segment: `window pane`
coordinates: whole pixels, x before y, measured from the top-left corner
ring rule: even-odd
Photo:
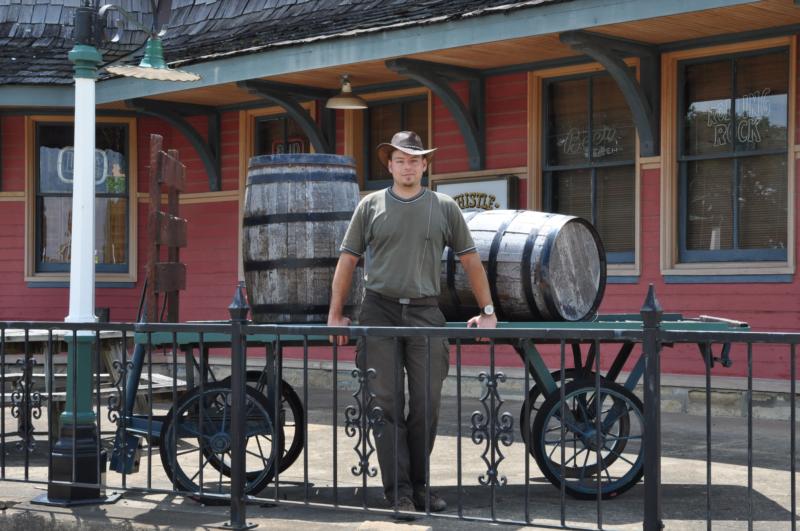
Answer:
[[[736,59],[736,134],[737,150],[752,150],[776,148],[785,148],[787,144],[788,100],[788,52],[770,54]]]
[[[557,172],[553,172],[554,194],[553,208],[554,212],[581,217],[592,223],[591,173],[591,169]]]
[[[547,143],[548,161],[549,166],[583,164],[589,162],[588,151],[588,90],[589,78],[550,83],[548,92]]]
[[[409,101],[404,104],[404,129],[416,132],[422,140],[424,146],[428,147],[428,109],[427,100],[421,100],[417,101]]]
[[[96,231],[95,236],[96,264],[127,264],[127,198],[101,198],[95,200]],[[41,244],[40,262],[67,264],[70,260],[72,197],[43,197],[43,203],[40,232]]]
[[[393,103],[373,106],[369,108],[369,119],[370,137],[372,145],[369,146],[370,154],[370,175],[367,177],[371,180],[381,180],[392,179],[388,171],[380,162],[377,156],[377,145],[384,142],[389,142],[394,134],[402,129],[402,107],[400,103]]]
[[[731,100],[732,96],[731,77],[731,60],[689,65],[685,69],[685,79],[684,142],[684,155],[698,155],[731,151],[733,147],[731,135]]]
[[[127,246],[126,242],[127,222],[127,200],[123,198],[97,198],[95,203],[96,213],[96,225],[95,238],[96,260],[98,264],[127,264]]]
[[[43,263],[67,263],[70,259],[71,215],[72,197],[43,197],[41,203],[42,207],[40,213],[40,244],[39,261]]]
[[[266,155],[280,153],[284,153],[284,137],[283,120],[279,118],[273,118],[271,119],[262,119],[256,121],[256,125],[255,138],[256,138],[255,155]]]
[[[71,193],[72,187],[74,157],[73,142],[73,124],[42,124],[37,128],[39,147],[38,178],[39,192],[66,193]]]
[[[287,138],[283,153],[310,153],[310,143],[307,137],[297,123],[293,119],[285,119],[287,126]]]
[[[787,238],[787,173],[786,155],[773,155],[742,158],[739,163],[740,174],[739,181],[739,205],[740,211],[739,234],[739,247],[743,249],[786,248]]]
[[[592,134],[591,138],[592,150],[592,161],[601,162],[621,160],[633,160],[635,156],[635,131],[630,110],[616,82],[609,76],[599,76],[592,79]]]
[[[732,195],[731,177],[734,165],[733,160],[708,160],[687,163],[687,193],[686,248],[690,250],[710,250],[731,249],[733,244],[732,238],[733,228]]]
[[[39,193],[71,193],[74,168],[73,128],[72,124],[43,124],[38,127],[39,139]],[[96,192],[127,195],[127,129],[124,125],[98,124],[96,130],[95,169]]]
[[[597,228],[607,252],[633,252],[635,236],[635,181],[634,168],[630,166],[597,169]]]

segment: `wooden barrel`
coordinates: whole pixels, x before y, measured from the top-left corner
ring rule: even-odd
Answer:
[[[606,282],[606,264],[605,253],[598,233],[590,223],[578,217],[524,210],[503,210],[481,211],[465,211],[464,215],[487,273],[495,309],[500,320],[515,321],[576,321],[589,319],[594,316],[602,299]],[[444,251],[439,306],[449,321],[464,320],[477,314],[479,310],[464,272],[450,248]]]
[[[326,322],[330,299],[332,281],[339,254],[339,247],[360,197],[354,162],[350,157],[325,154],[280,154],[254,157],[250,159],[246,189],[243,222],[243,265],[248,296],[254,321],[264,323],[303,323]],[[358,266],[353,279],[353,287],[346,302],[345,313],[352,315],[354,301],[360,301],[363,293],[363,269]]]

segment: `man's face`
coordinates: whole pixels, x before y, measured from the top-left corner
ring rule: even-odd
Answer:
[[[423,174],[427,168],[427,161],[424,156],[416,155],[410,155],[396,149],[392,154],[388,162],[388,170],[392,175],[395,184],[406,187],[413,187],[419,185]]]

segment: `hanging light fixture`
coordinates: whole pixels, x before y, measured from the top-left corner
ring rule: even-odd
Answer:
[[[97,15],[101,21],[101,27],[105,27],[108,13],[112,11],[117,12],[140,30],[148,34],[144,54],[138,66],[130,65],[115,65],[104,67],[108,72],[121,76],[152,80],[189,82],[199,80],[200,76],[191,72],[169,68],[165,62],[161,37],[165,31],[163,27],[169,19],[171,8],[171,2],[162,0],[158,5],[157,10],[154,16],[160,20],[154,20],[153,27],[149,29],[141,24],[137,19],[121,7],[110,4],[102,6],[98,11]],[[109,41],[116,42],[120,39],[121,28]]]
[[[334,109],[357,110],[366,109],[368,106],[366,101],[360,97],[352,93],[352,88],[348,74],[341,75],[341,92],[337,95],[330,98],[326,104],[326,108]]]
[[[153,80],[172,81],[196,81],[200,79],[199,75],[182,70],[170,69],[167,65],[164,59],[162,41],[157,35],[152,35],[147,39],[144,55],[138,66],[130,65],[118,65],[105,67],[107,71],[113,74],[122,76]]]

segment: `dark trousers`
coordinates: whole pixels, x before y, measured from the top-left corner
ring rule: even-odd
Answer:
[[[404,338],[382,337],[363,337],[358,340],[357,365],[362,369],[374,369],[375,377],[367,379],[369,391],[375,395],[369,407],[370,412],[377,406],[381,408],[384,421],[374,438],[385,492],[388,499],[393,500],[396,481],[398,496],[409,496],[425,487],[426,471],[426,451],[429,456],[435,440],[439,412],[442,383],[448,372],[449,364],[449,347],[446,339],[441,337],[414,337]],[[440,327],[445,325],[445,319],[438,307],[429,305],[408,305],[382,298],[368,291],[360,310],[359,324],[366,326]],[[406,415],[405,384],[406,375],[408,379],[408,412]]]

